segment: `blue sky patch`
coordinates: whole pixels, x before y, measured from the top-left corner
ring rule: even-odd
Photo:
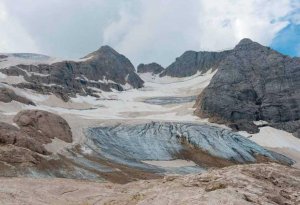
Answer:
[[[277,34],[275,38],[273,39],[271,44],[270,47],[284,54],[291,56],[300,56],[300,24],[293,24],[291,23],[279,32]]]

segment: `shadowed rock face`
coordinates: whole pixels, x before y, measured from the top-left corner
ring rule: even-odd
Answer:
[[[137,72],[140,73],[148,73],[157,74],[161,73],[164,69],[162,66],[156,63],[151,63],[149,64],[140,64],[137,68]]]
[[[19,87],[32,89],[42,93],[54,93],[66,101],[67,101],[70,96],[74,97],[77,93],[83,95],[95,95],[94,90],[90,87],[106,91],[110,91],[114,89],[122,91],[125,85],[129,85],[135,88],[139,88],[143,86],[143,82],[135,72],[134,68],[130,61],[124,56],[118,53],[108,46],[103,46],[98,50],[86,56],[83,60],[78,62],[72,61],[68,61],[58,62],[50,65],[46,64],[36,65],[19,65],[0,70],[2,72],[8,75],[13,76],[22,75],[28,83],[22,83],[15,85]]]
[[[4,87],[1,87],[0,85],[0,101],[6,103],[13,102],[11,101],[16,101],[24,104],[31,105],[35,105],[32,101],[24,97],[18,95],[12,90],[8,88]]]
[[[0,54],[0,60],[3,59],[7,58],[7,56],[5,55]]]
[[[176,57],[176,61],[166,68],[160,75],[161,77],[165,76],[180,77],[184,77],[191,76],[197,73],[198,71],[204,73],[210,69],[211,69],[215,70],[219,65],[221,61],[229,55],[232,51],[215,52],[199,51],[201,52],[190,51],[186,51],[183,55],[177,58]]]
[[[195,113],[202,117],[209,117],[212,121],[230,124],[230,126],[237,130],[245,130],[251,132],[259,131],[253,123],[253,121],[263,120],[269,122],[270,125],[293,133],[297,136],[300,136],[300,66],[300,58],[291,58],[281,54],[267,47],[265,47],[248,39],[243,39],[220,64],[217,68],[218,70],[212,79],[208,87],[206,87],[199,97],[195,106],[197,108]]]

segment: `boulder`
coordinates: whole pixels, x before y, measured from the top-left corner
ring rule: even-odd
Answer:
[[[23,110],[16,115],[13,120],[19,126],[21,131],[29,135],[39,141],[43,143],[47,143],[51,142],[51,139],[57,138],[66,142],[71,143],[72,141],[72,134],[71,129],[66,120],[59,116],[55,114],[46,111],[38,110]]]

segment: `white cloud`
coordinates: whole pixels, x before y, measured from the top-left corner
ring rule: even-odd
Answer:
[[[0,0],[0,51],[24,51],[29,52],[39,51],[46,54],[64,57],[82,57],[88,52],[92,51],[104,44],[108,44],[125,55],[136,65],[140,63],[158,62],[165,66],[169,64],[186,50],[221,50],[231,48],[242,38],[248,37],[268,46],[278,31],[291,22],[299,22],[299,11],[300,5],[299,0],[180,0],[66,0],[45,0],[41,1],[31,0]]]
[[[119,15],[119,19],[109,25],[104,32],[104,43],[111,45],[128,56],[135,63],[157,61],[165,65],[167,65],[185,50],[191,49],[198,50],[220,50],[231,48],[241,39],[247,37],[266,45],[270,44],[276,33],[288,24],[288,20],[283,20],[282,17],[286,16],[296,9],[290,0],[250,0],[246,1],[234,0],[219,0],[214,1],[208,0],[201,0],[197,1],[193,0],[180,1],[168,0],[153,0],[149,1],[138,1],[138,5],[131,5],[123,7]]]
[[[15,18],[8,13],[6,8],[4,4],[0,2],[0,44],[1,52],[39,52],[39,50],[37,46],[34,41],[24,28],[18,23]]]

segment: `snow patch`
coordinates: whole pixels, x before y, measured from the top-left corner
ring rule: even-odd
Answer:
[[[183,160],[179,159],[175,159],[177,160],[162,161],[146,160],[141,162],[148,164],[161,167],[168,168],[176,168],[181,167],[198,166],[192,161]]]
[[[276,148],[288,148],[293,149],[297,151],[300,151],[300,139],[285,131],[281,130],[268,126],[260,128],[260,132],[256,134],[254,134],[250,137],[248,133],[248,138],[253,141],[260,145],[265,147]],[[240,134],[245,136],[244,134],[246,133],[240,133]]]

